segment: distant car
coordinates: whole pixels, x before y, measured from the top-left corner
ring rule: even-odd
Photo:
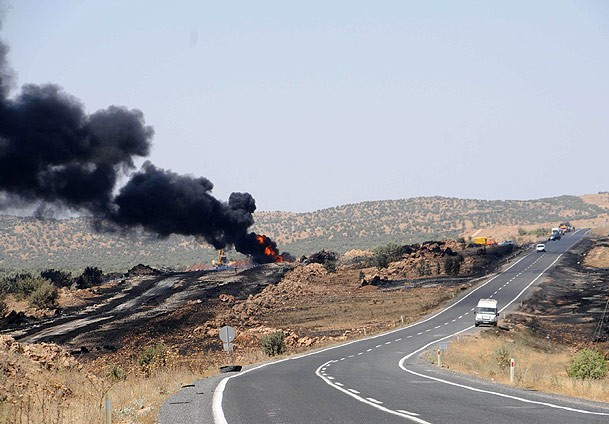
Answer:
[[[561,238],[562,237],[558,234],[553,234],[547,239],[551,241],[557,240],[560,240]]]
[[[547,251],[545,249],[545,244],[541,243],[536,245],[536,251],[539,252],[543,252]]]

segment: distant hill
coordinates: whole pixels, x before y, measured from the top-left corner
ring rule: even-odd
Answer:
[[[538,225],[550,225],[565,221],[590,220],[609,213],[609,193],[581,197],[565,196],[523,201],[477,200],[440,197],[422,197],[406,199],[365,202],[340,206],[309,213],[266,212],[256,213],[255,231],[270,235],[282,248],[296,255],[306,254],[324,248],[342,252],[352,249],[363,249],[376,247],[392,241],[407,244],[429,240],[452,239],[471,234],[476,230],[501,226],[524,227]]]
[[[579,196],[565,196],[525,201],[496,201],[434,197],[423,197],[399,200],[376,201],[345,205],[309,213],[271,212],[255,212],[256,223],[251,230],[270,236],[277,242],[281,251],[288,251],[296,256],[307,255],[323,249],[333,250],[341,253],[351,249],[373,248],[392,242],[407,244],[438,239],[453,239],[470,234],[475,230],[501,226],[527,227],[567,221],[589,220],[609,215],[609,194]],[[77,271],[87,266],[96,266],[105,271],[124,271],[139,263],[159,267],[181,269],[197,264],[210,264],[215,252],[211,247],[190,237],[174,236],[164,239],[138,231],[123,234],[95,232],[87,219],[43,220],[10,216],[0,216],[0,271],[7,272],[53,268]],[[237,254],[231,252],[228,257],[237,258]]]
[[[13,272],[17,270],[39,270],[51,268],[73,271],[80,271],[87,266],[95,266],[105,271],[125,271],[140,263],[164,268],[183,269],[194,264],[211,262],[214,251],[209,245],[191,238],[174,236],[164,239],[139,231],[124,233],[112,233],[96,232],[87,218],[73,218],[62,220],[50,219],[46,220],[9,216],[0,216],[0,272]]]

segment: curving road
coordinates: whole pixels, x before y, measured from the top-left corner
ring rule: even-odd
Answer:
[[[518,389],[475,379],[440,370],[418,358],[420,352],[429,348],[437,348],[439,343],[464,332],[473,331],[473,309],[479,298],[496,298],[501,311],[505,311],[518,300],[524,298],[531,287],[542,280],[544,273],[557,262],[561,255],[585,236],[585,231],[578,231],[560,240],[546,243],[547,253],[531,251],[502,272],[492,277],[438,313],[418,323],[378,336],[253,368],[226,378],[216,387],[213,400],[213,416],[216,424],[261,423],[401,423],[405,422],[428,423],[537,423],[609,423],[609,405],[589,402]]]

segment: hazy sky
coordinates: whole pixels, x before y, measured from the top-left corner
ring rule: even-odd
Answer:
[[[232,191],[250,192],[261,210],[310,211],[359,201],[431,196],[490,199],[526,199],[609,190],[609,1],[306,1],[226,1],[0,0],[2,25],[0,36],[10,48],[8,59],[16,74],[17,89],[25,83],[56,83],[83,102],[90,113],[114,104],[140,109],[156,133],[150,160],[161,168],[211,179],[215,186],[212,194],[224,201]]]

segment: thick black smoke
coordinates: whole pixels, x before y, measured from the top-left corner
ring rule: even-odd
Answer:
[[[56,85],[25,85],[13,99],[9,97],[12,80],[11,70],[6,61],[7,47],[0,41],[0,199],[5,199],[0,209],[10,206],[38,206],[40,215],[53,208],[87,211],[97,218],[107,220],[124,227],[142,227],[162,236],[173,234],[191,235],[204,239],[217,249],[232,245],[242,253],[252,255],[257,262],[270,262],[274,257],[263,254],[265,247],[252,243],[256,235],[246,230],[255,222],[252,215],[256,208],[254,199],[248,193],[232,193],[227,203],[220,202],[210,194],[213,185],[208,179],[179,175],[170,171],[159,169],[148,162],[114,195],[119,178],[135,168],[134,158],[148,156],[154,129],[145,124],[142,112],[115,106],[89,114],[85,113],[83,105]]]
[[[144,125],[143,114],[137,110],[128,110],[115,105],[87,116],[81,103],[55,85],[25,85],[14,99],[9,99],[4,88],[0,102],[0,188],[10,194],[16,194],[26,202],[35,203],[53,203],[75,209],[87,209],[98,212],[102,211],[110,204],[119,173],[134,168],[133,157],[148,155],[153,131],[151,127]],[[1,59],[0,69],[7,69],[5,55]],[[0,88],[6,87],[4,72]]]
[[[113,221],[124,226],[133,226],[140,225],[153,232],[163,236],[174,234],[193,235],[202,237],[216,248],[221,248],[234,244],[254,222],[252,215],[256,208],[254,199],[247,193],[231,193],[228,205],[219,201],[210,194],[213,185],[208,179],[179,175],[173,172],[156,168],[153,164],[146,162],[141,172],[136,173],[115,198],[116,211],[111,215]]]

